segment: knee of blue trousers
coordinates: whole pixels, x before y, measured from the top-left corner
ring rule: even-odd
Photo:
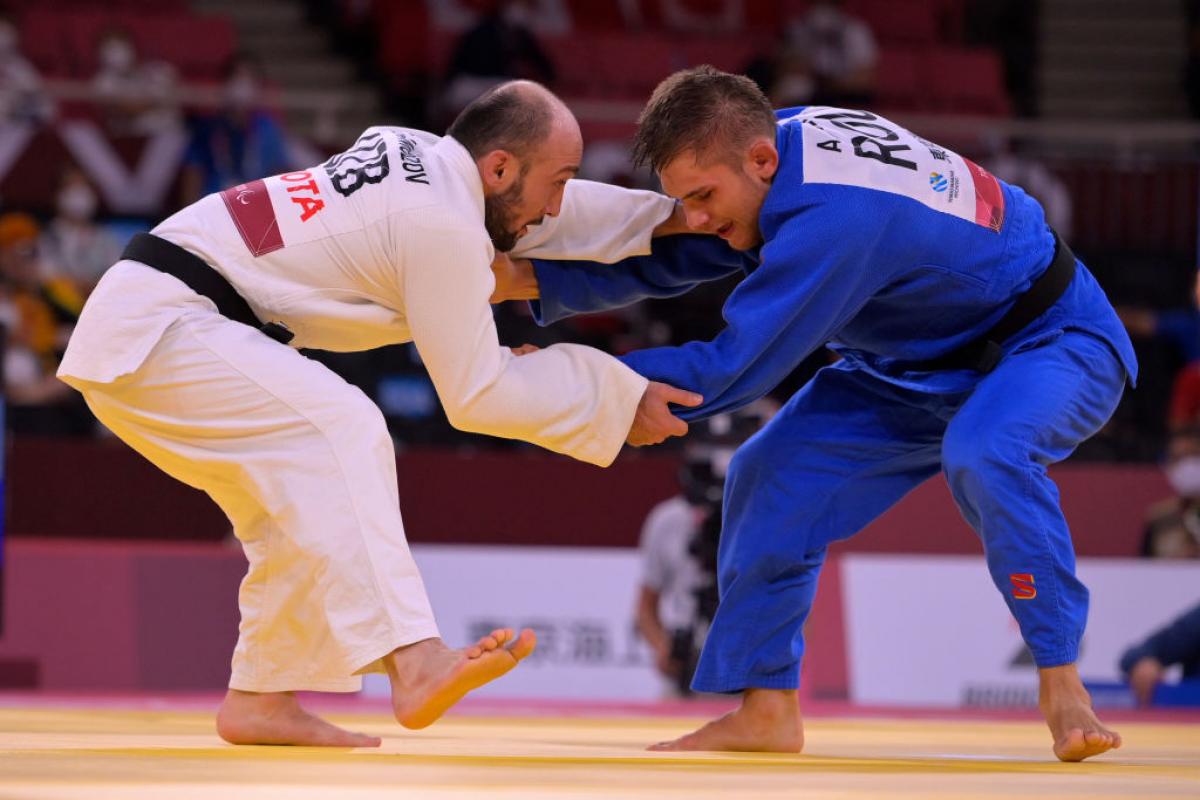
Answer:
[[[1019,485],[1021,481],[1012,479],[1032,466],[1032,455],[1030,445],[1011,433],[996,431],[981,431],[975,426],[968,424],[955,425],[952,421],[946,432],[942,445],[942,468],[951,490],[960,505],[967,504],[964,512],[982,512],[990,502],[1017,502],[1020,498],[1008,496],[1014,487]]]

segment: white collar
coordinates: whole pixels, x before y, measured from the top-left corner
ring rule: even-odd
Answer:
[[[466,182],[472,197],[475,201],[479,215],[481,221],[484,217],[484,193],[482,180],[479,174],[477,164],[465,147],[449,135],[442,137],[434,147],[439,157],[451,166]]]

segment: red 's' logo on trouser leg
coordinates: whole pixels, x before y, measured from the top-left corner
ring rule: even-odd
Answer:
[[[1033,574],[1027,573],[1010,574],[1010,579],[1013,589],[1013,598],[1019,600],[1029,600],[1034,599],[1037,595],[1034,578]]]

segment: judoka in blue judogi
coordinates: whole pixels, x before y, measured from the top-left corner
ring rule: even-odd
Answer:
[[[962,514],[981,538],[990,571],[1040,669],[1076,662],[1088,608],[1088,591],[1075,575],[1074,549],[1048,468],[1105,425],[1137,369],[1130,341],[1099,284],[1056,238],[1036,201],[948,149],[937,146],[870,112],[807,106],[777,112],[778,165],[758,215],[762,246],[740,253],[713,236],[684,235],[656,239],[651,254],[612,264],[534,261],[541,296],[533,311],[542,325],[575,314],[680,294],[700,283],[740,271],[746,273],[722,310],[727,327],[711,341],[637,351],[622,360],[644,376],[702,394],[704,405],[678,413],[690,421],[742,406],[770,391],[811,352],[825,344],[840,356],[793,396],[769,424],[740,448],[728,469],[719,562],[721,600],[692,685],[703,692],[797,688],[805,644],[802,632],[828,545],[856,533],[919,484],[941,471]],[[994,328],[1045,274],[1034,321],[996,342]],[[735,228],[704,217],[704,224],[733,239]],[[1066,285],[1046,290],[1055,275]]]

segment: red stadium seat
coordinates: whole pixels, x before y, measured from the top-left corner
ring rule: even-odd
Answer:
[[[615,95],[644,99],[659,82],[679,66],[672,40],[668,37],[654,34],[599,34],[592,41],[592,56],[597,86],[609,90]]]
[[[556,74],[555,90],[560,94],[573,95],[586,95],[592,93],[595,80],[595,72],[593,52],[593,34],[577,32],[566,36],[556,37],[540,37],[539,42],[554,66]]]
[[[703,38],[685,37],[681,39],[679,48],[680,60],[679,67],[709,64],[728,72],[743,72],[750,61],[759,54],[769,51],[770,43],[761,36],[741,35]]]
[[[877,82],[876,89],[878,106],[889,109],[911,109],[919,105],[919,96],[922,86],[920,69],[921,63],[916,51],[906,48],[891,47],[881,50],[877,73]]]
[[[126,17],[127,24],[143,57],[167,62],[175,66],[185,79],[217,80],[236,48],[235,31],[225,17],[191,17],[184,15],[148,15],[140,18]]]
[[[597,2],[593,0],[569,0],[568,5],[573,25],[577,31],[621,31],[627,29],[626,21],[621,9],[621,4],[617,2]]]
[[[989,115],[1007,115],[1011,109],[1004,84],[1002,67],[999,56],[991,50],[943,49],[924,54],[921,66],[921,74],[931,110],[958,113],[969,113]]]
[[[871,28],[876,38],[882,43],[921,45],[931,44],[937,40],[938,31],[934,5],[927,0],[848,0],[845,7],[846,12],[861,17]]]
[[[379,29],[379,62],[382,69],[393,77],[406,76],[430,71],[433,67],[430,23],[424,4],[410,10],[411,14],[396,13],[384,11],[389,4],[376,2],[375,7]]]
[[[33,9],[23,16],[21,26],[21,40],[23,52],[43,74],[57,77],[69,75],[71,71],[71,62],[66,56],[66,45],[60,15],[54,12],[38,9]]]

